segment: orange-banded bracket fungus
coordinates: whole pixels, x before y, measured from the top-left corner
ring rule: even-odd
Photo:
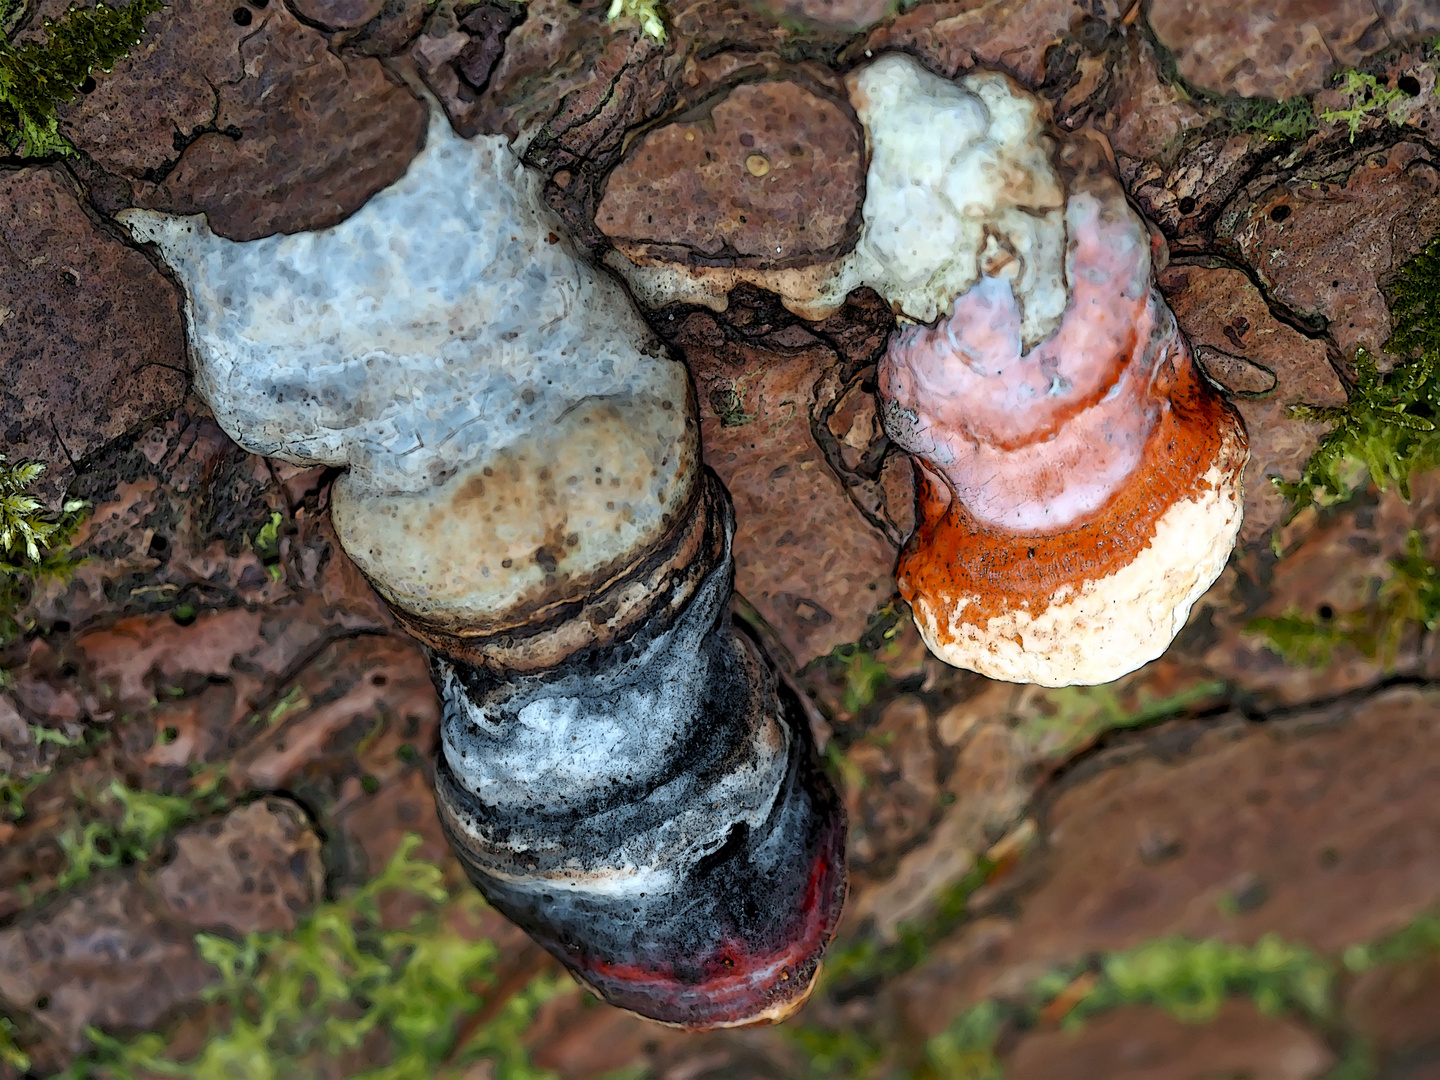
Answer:
[[[1199,376],[1173,316],[1152,283],[1151,241],[1094,141],[1078,135],[1057,139],[1048,129],[1041,103],[1003,74],[973,73],[953,82],[933,74],[910,56],[889,53],[849,74],[846,88],[870,149],[860,227],[851,251],[804,266],[683,266],[632,244],[609,258],[649,307],[684,301],[722,306],[725,288],[742,279],[773,290],[802,318],[826,315],[862,284],[883,295],[902,322],[876,372],[883,427],[918,462],[919,524],[900,556],[898,582],[929,648],[944,661],[1004,680],[1060,685],[1108,682],[1160,655],[1182,626],[1193,603],[1223,569],[1239,527],[1246,438],[1237,414]]]
[[[237,243],[213,235],[204,219],[130,210],[119,216],[137,238],[155,243],[184,286],[197,386],[226,430],[246,448],[290,461],[347,467],[333,488],[331,513],[341,543],[411,632],[428,646],[444,712],[435,783],[441,823],[471,878],[487,897],[607,1001],[661,1021],[696,1029],[781,1019],[805,1000],[839,916],[845,890],[843,809],[817,764],[800,702],[730,617],[732,512],[724,488],[701,465],[694,396],[684,367],[664,350],[616,284],[581,261],[540,198],[540,186],[500,136],[461,140],[436,111],[423,149],[403,178],[332,229]]]
[[[1041,176],[1014,177],[987,162],[978,171],[997,190],[1044,193],[1046,200],[1016,209],[1039,224],[1001,222],[984,230],[970,279],[951,293],[933,325],[908,325],[893,334],[876,374],[884,431],[918,461],[919,521],[899,560],[898,581],[928,647],[944,661],[999,679],[1056,686],[1108,682],[1159,656],[1181,629],[1194,602],[1223,570],[1240,526],[1247,441],[1239,416],[1198,374],[1188,345],[1153,281],[1151,238],[1093,144],[1074,136],[1060,147],[1055,168],[1048,155],[1030,161]],[[953,115],[969,92],[898,58],[868,70],[856,81],[856,107],[876,147],[870,195],[888,143],[906,147],[889,158],[906,171],[886,180],[895,192],[925,189],[940,218],[983,216],[991,205],[984,185],[956,182],[968,154],[962,135],[938,143],[926,113]],[[999,113],[999,96],[983,101],[991,129],[1018,121],[1030,125],[1029,142],[1045,139],[1037,117]],[[902,254],[944,231],[934,218],[915,215]],[[1034,242],[1033,235],[1059,226],[1062,205],[1049,194],[1063,190],[1063,246]],[[1055,312],[1054,297],[1064,289],[1064,312]]]

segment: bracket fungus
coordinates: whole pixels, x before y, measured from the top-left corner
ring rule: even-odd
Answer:
[[[197,386],[229,434],[250,450],[296,462],[347,467],[333,488],[332,516],[341,543],[412,633],[428,646],[444,713],[435,782],[441,822],[468,874],[485,895],[607,1001],[661,1021],[697,1029],[781,1019],[805,1000],[837,921],[845,890],[843,809],[815,759],[801,703],[729,617],[733,516],[723,487],[701,464],[694,396],[684,366],[669,356],[616,284],[581,261],[540,198],[539,185],[500,136],[461,140],[435,110],[424,149],[402,178],[334,228],[238,243],[212,235],[204,219],[133,210],[119,216],[137,239],[154,242],[183,284]]]
[[[1048,130],[1042,104],[1000,73],[972,73],[952,83],[903,54],[886,54],[850,73],[846,86],[870,150],[862,217],[853,251],[828,263],[768,270],[609,259],[649,307],[684,301],[715,304],[717,291],[739,279],[772,289],[803,318],[827,314],[859,285],[874,288],[902,321],[876,371],[882,422],[889,437],[918,460],[919,525],[901,555],[897,580],[930,649],[943,660],[999,679],[1053,685],[1108,682],[1158,656],[1181,629],[1192,605],[1223,569],[1239,529],[1247,442],[1238,414],[1202,379],[1171,313],[1152,282],[1152,242],[1096,144],[1078,133],[1059,140]]]
[[[919,523],[901,555],[897,578],[927,645],[940,659],[998,679],[1055,686],[1107,682],[1159,656],[1182,628],[1192,605],[1222,571],[1240,527],[1247,442],[1238,414],[1202,379],[1172,314],[1152,282],[1152,240],[1094,145],[1076,136],[1061,145],[1056,168],[1048,156],[1029,163],[1042,174],[1022,182],[1028,191],[1064,191],[1065,262],[1035,264],[1009,233],[987,231],[976,274],[953,292],[934,325],[907,325],[892,335],[876,375],[885,432],[918,460]],[[877,146],[890,139],[945,161],[951,143],[937,154],[924,109],[897,109],[872,85],[944,83],[912,62],[896,58],[860,77],[858,108]],[[1052,330],[1030,333],[1058,290],[1068,298]],[[1005,123],[987,101],[992,126]]]

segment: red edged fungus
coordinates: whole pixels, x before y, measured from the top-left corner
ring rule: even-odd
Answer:
[[[1248,451],[1239,417],[1200,377],[1172,316],[1152,284],[1150,240],[1095,144],[1072,136],[1059,156],[1040,101],[1001,73],[973,72],[952,83],[903,54],[887,54],[846,77],[851,102],[865,132],[868,160],[860,228],[853,250],[809,266],[683,265],[653,247],[607,257],[648,307],[688,301],[723,308],[727,290],[742,279],[776,292],[790,309],[807,318],[823,317],[862,284],[878,291],[907,328],[895,334],[878,376],[882,418],[888,435],[919,460],[919,524],[900,559],[899,585],[931,650],[942,659],[1000,679],[1058,685],[1110,681],[1161,654],[1228,559],[1241,519],[1241,474]]]
[[[885,431],[917,459],[919,524],[900,557],[898,584],[931,651],[947,662],[1002,680],[1057,686],[1108,682],[1159,656],[1182,627],[1194,602],[1223,570],[1239,529],[1247,442],[1238,414],[1203,380],[1171,312],[1152,283],[1150,239],[1114,179],[1090,167],[1073,174],[1066,206],[1068,303],[1056,331],[1027,351],[1021,348],[1019,310],[1002,261],[954,301],[949,314],[932,327],[912,326],[894,334],[877,374]],[[1064,156],[1072,161],[1085,155],[1073,142]]]

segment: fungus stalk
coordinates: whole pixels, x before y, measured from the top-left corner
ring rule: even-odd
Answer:
[[[876,250],[883,265],[918,268],[914,279],[945,292],[934,325],[908,325],[892,336],[877,374],[883,428],[918,461],[919,524],[900,557],[898,582],[928,647],[943,660],[998,679],[1054,686],[1108,682],[1160,655],[1183,626],[1192,605],[1223,569],[1239,529],[1247,442],[1238,416],[1198,375],[1187,343],[1152,280],[1150,237],[1093,146],[1071,138],[1057,155],[1066,184],[1047,153],[1024,156],[1019,174],[984,153],[986,141],[1033,146],[1048,142],[1036,113],[984,75],[949,84],[905,57],[884,57],[852,79],[852,99],[874,146],[859,250]],[[928,238],[954,234],[965,252],[937,276]],[[880,289],[904,314],[912,313],[914,289],[892,268],[902,286]],[[986,221],[980,237],[963,232],[964,221]]]
[[[120,216],[138,239],[155,242],[184,285],[197,387],[226,431],[247,449],[293,462],[347,467],[332,491],[332,517],[341,543],[410,631],[427,645],[444,712],[435,779],[441,824],[480,891],[607,1001],[665,1022],[702,1029],[783,1018],[806,998],[844,897],[843,811],[816,763],[800,703],[728,617],[733,519],[725,491],[701,463],[694,398],[684,367],[668,355],[615,284],[581,262],[504,138],[459,139],[436,111],[423,151],[402,179],[333,229],[236,243],[213,235],[203,219],[132,210]]]

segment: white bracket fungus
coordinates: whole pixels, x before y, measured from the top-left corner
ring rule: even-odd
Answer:
[[[332,514],[342,545],[431,653],[445,712],[436,787],[441,820],[468,873],[487,896],[606,999],[647,1016],[693,1028],[776,1020],[804,1002],[838,918],[845,891],[843,809],[817,766],[800,703],[729,621],[732,516],[723,488],[701,468],[695,406],[686,371],[653,336],[618,285],[581,262],[540,198],[539,184],[499,136],[461,140],[435,110],[426,145],[403,178],[333,229],[236,243],[213,235],[202,217],[176,218],[134,209],[120,216],[137,239],[154,242],[182,281],[197,387],[226,431],[247,449],[291,461],[346,467],[332,494]]]

